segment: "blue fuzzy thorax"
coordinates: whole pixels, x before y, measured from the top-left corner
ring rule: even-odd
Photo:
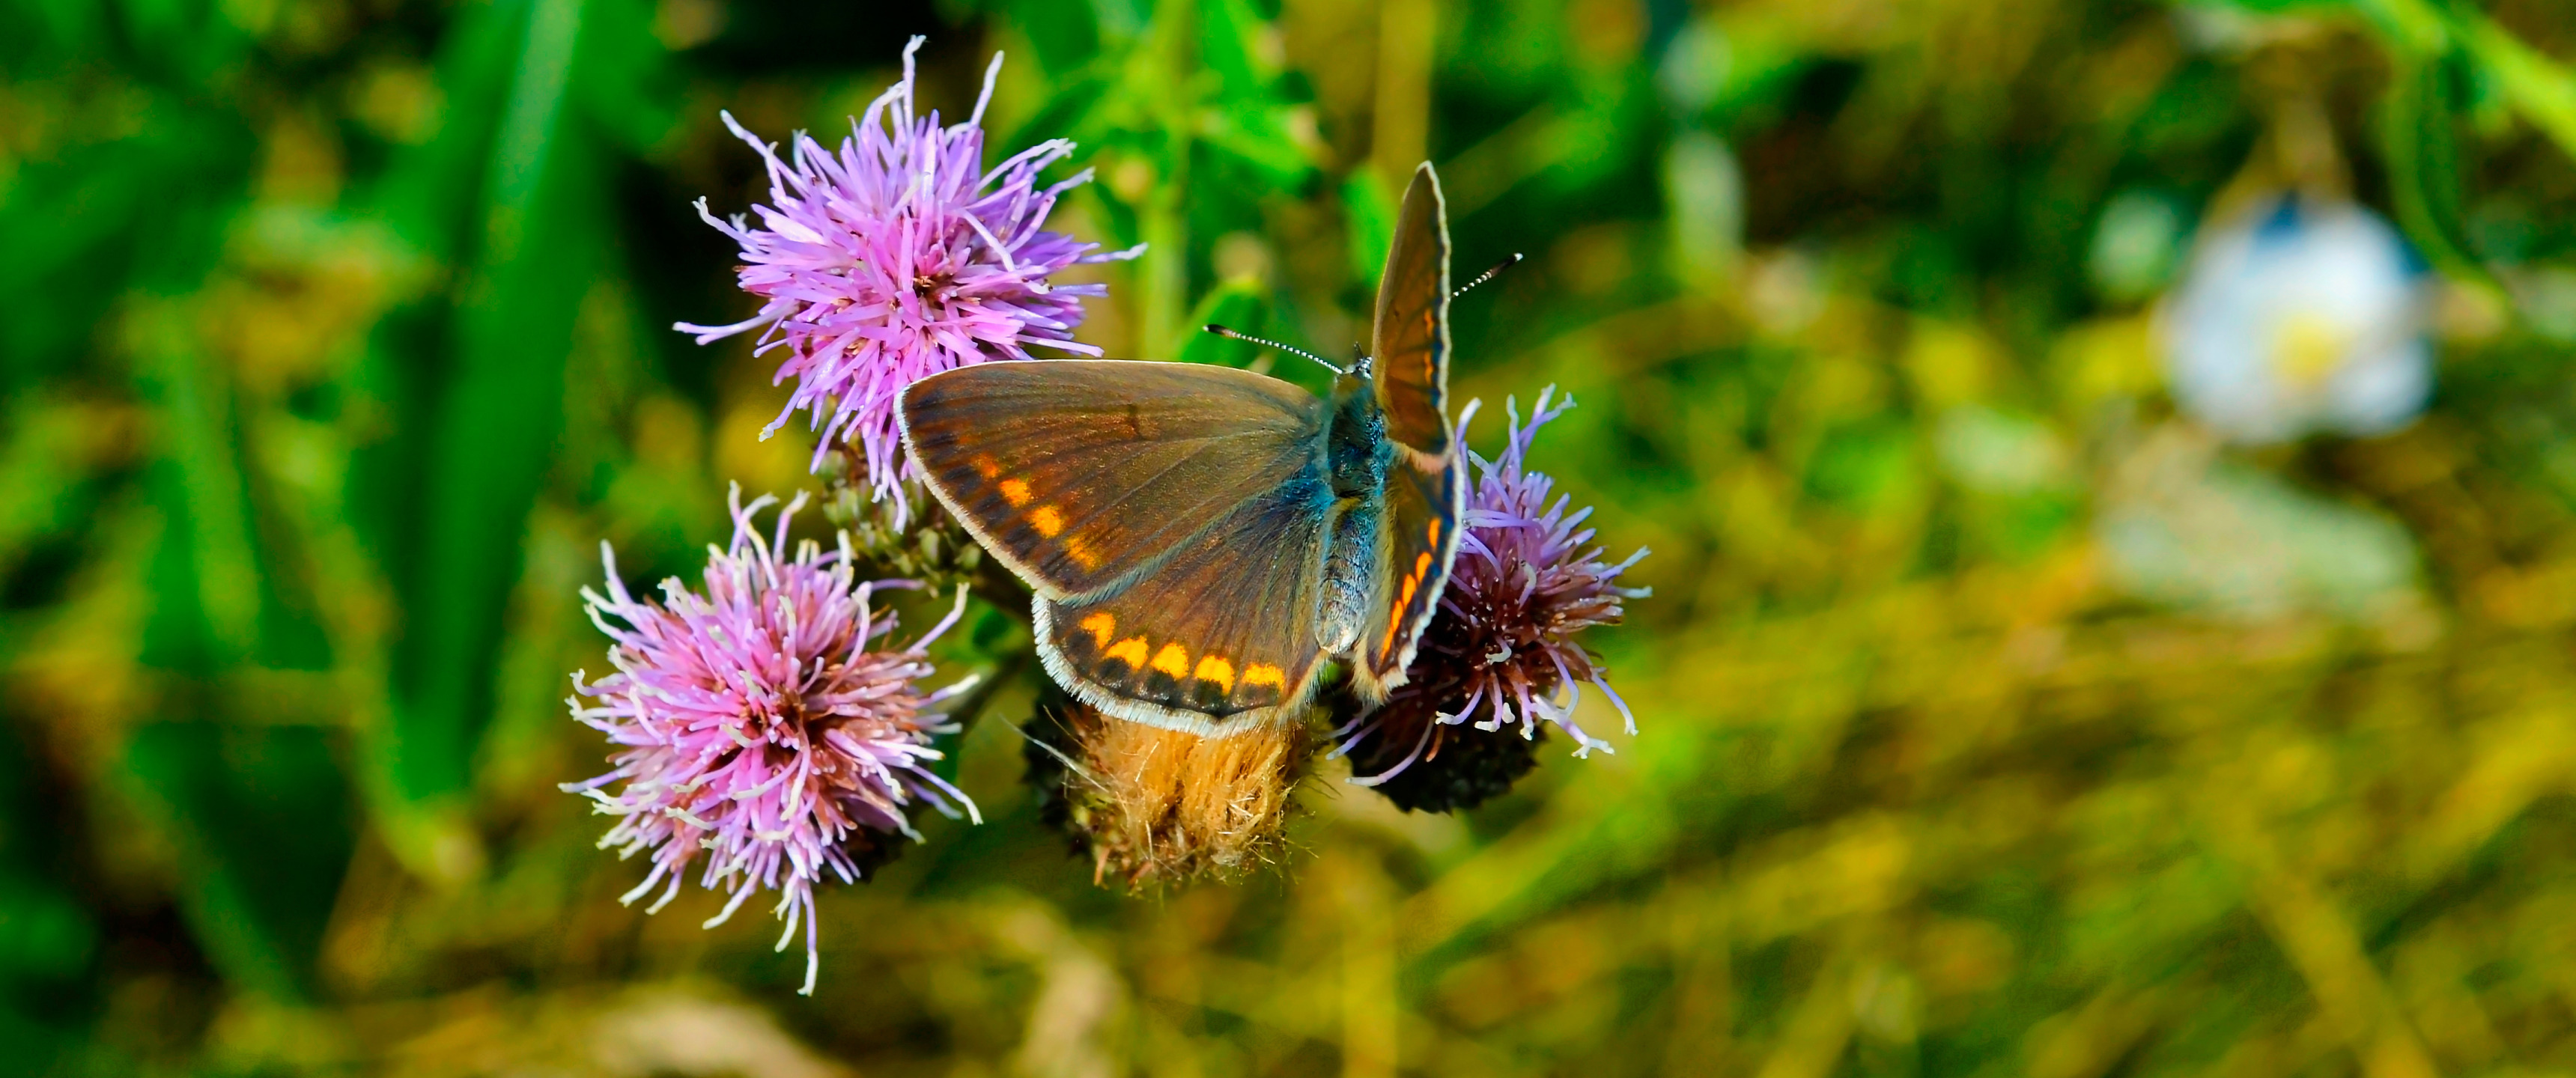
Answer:
[[[1384,480],[1393,458],[1393,448],[1385,436],[1385,417],[1377,398],[1369,359],[1363,355],[1335,379],[1326,422],[1325,451],[1335,503],[1332,507],[1320,637],[1327,653],[1345,653],[1357,640],[1370,605],[1372,588],[1383,579]]]

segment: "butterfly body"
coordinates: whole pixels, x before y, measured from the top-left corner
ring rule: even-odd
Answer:
[[[1372,598],[1372,583],[1378,574],[1377,553],[1384,520],[1384,476],[1394,453],[1384,438],[1384,415],[1377,405],[1365,358],[1335,379],[1325,447],[1336,503],[1331,520],[1318,643],[1327,654],[1346,653],[1358,638]]]
[[[1445,410],[1447,242],[1436,181],[1426,164],[1408,191],[1380,302],[1375,348],[1336,377],[1328,398],[1253,372],[1202,365],[1103,359],[981,363],[920,380],[905,391],[900,414],[906,445],[927,486],[990,552],[1031,586],[1038,651],[1050,674],[1078,698],[1115,717],[1211,736],[1300,716],[1331,659],[1347,663],[1355,692],[1372,704],[1399,683],[1455,556],[1465,479]]]

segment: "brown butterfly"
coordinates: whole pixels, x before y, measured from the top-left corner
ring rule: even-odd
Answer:
[[[1302,715],[1329,657],[1347,661],[1358,696],[1373,705],[1400,683],[1441,594],[1459,543],[1466,477],[1444,402],[1449,354],[1449,244],[1438,178],[1425,162],[1406,190],[1379,292],[1371,351],[1336,376],[1329,400],[1252,371],[1183,363],[1057,360],[976,364],[923,379],[905,390],[899,414],[906,446],[929,488],[983,546],[1035,590],[1032,623],[1047,670],[1078,699],[1116,717],[1211,737]]]

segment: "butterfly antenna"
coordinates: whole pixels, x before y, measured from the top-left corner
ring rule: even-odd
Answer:
[[[1225,338],[1263,346],[1301,356],[1322,365],[1338,374],[1345,372],[1343,368],[1310,352],[1286,344],[1247,335],[1221,325],[1210,324],[1203,327],[1206,332]]]
[[[1465,284],[1453,290],[1449,298],[1453,300],[1472,289],[1489,281],[1500,273],[1523,260],[1524,254],[1516,252],[1482,272]]]

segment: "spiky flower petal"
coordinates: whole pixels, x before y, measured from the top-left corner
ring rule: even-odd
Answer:
[[[614,641],[608,655],[617,672],[592,683],[574,674],[573,717],[607,735],[615,749],[612,772],[563,788],[592,797],[600,812],[620,817],[599,844],[625,856],[648,852],[654,868],[624,901],[664,887],[647,911],[657,911],[679,893],[686,869],[704,852],[701,886],[731,894],[708,928],[727,920],[756,891],[775,890],[783,951],[803,922],[808,962],[803,992],[811,994],[817,964],[813,885],[828,874],[850,883],[890,853],[893,835],[915,838],[906,809],[916,798],[949,815],[978,816],[972,801],[925,766],[942,755],[929,746],[934,734],[954,731],[937,705],[969,687],[972,679],[931,691],[925,647],[957,622],[965,597],[930,633],[899,649],[878,643],[895,629],[895,617],[870,606],[875,589],[913,587],[912,581],[856,582],[846,535],[830,553],[808,539],[787,556],[789,523],[806,500],[801,495],[776,515],[774,534],[763,536],[751,517],[777,500],[767,495],[744,507],[737,486],[730,499],[735,529],[729,548],[711,551],[702,594],[668,578],[660,603],[631,597],[604,542],[608,594],[583,590],[592,621]]]
[[[893,496],[909,465],[902,457],[895,409],[902,389],[923,376],[988,360],[1032,359],[1031,345],[1096,356],[1100,349],[1073,341],[1072,331],[1084,318],[1082,298],[1106,294],[1103,284],[1055,285],[1049,278],[1072,265],[1134,257],[1143,247],[1112,254],[1043,227],[1060,194],[1089,180],[1088,170],[1040,189],[1038,171],[1070,154],[1075,144],[1061,139],[1038,143],[986,171],[981,123],[1003,57],[995,54],[973,113],[964,123],[941,127],[938,113],[916,114],[914,56],[923,39],[915,37],[904,51],[904,78],[873,101],[835,153],[799,132],[787,159],[725,114],[727,127],[763,156],[772,204],[752,207],[762,223],[717,218],[700,199],[700,216],[741,246],[740,287],[766,300],[756,317],[727,326],[676,325],[703,343],[761,328],[758,351],[787,350],[774,380],[797,379],[797,387],[765,436],[801,409],[820,433],[814,467],[838,444],[853,444],[863,456],[869,487],[878,497]]]

